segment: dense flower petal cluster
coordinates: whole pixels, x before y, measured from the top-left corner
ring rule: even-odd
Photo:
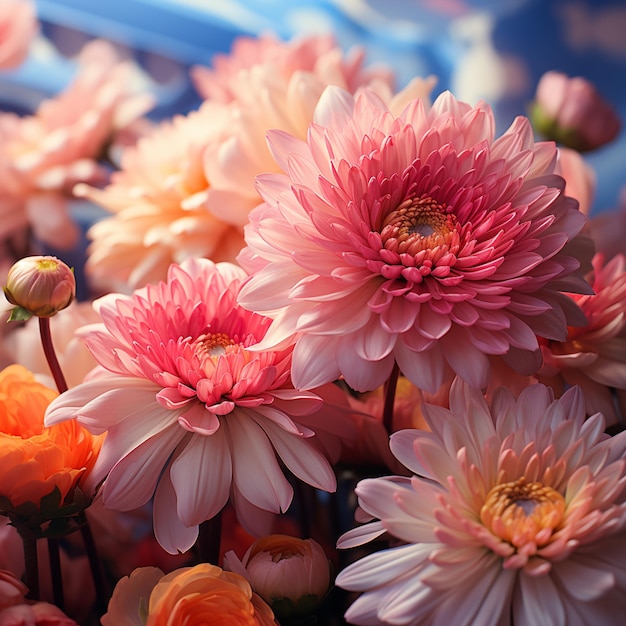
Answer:
[[[517,399],[502,387],[489,407],[480,393],[457,380],[451,389],[450,410],[426,404],[423,412],[433,432],[406,429],[391,436],[392,453],[414,474],[411,478],[389,477],[361,480],[356,489],[362,511],[378,520],[344,534],[338,545],[345,548],[363,543],[387,533],[395,539],[395,546],[372,554],[347,567],[337,578],[338,586],[363,593],[348,610],[345,619],[356,624],[510,625],[547,623],[566,626],[611,622],[626,609],[626,476],[626,432],[612,438],[604,434],[604,419],[599,413],[586,420],[581,389],[572,388],[556,401],[548,387],[538,384],[527,387]]]
[[[59,396],[50,406],[45,421],[50,424],[73,418],[96,433],[108,432],[90,483],[94,485],[106,478],[101,492],[105,507],[129,511],[147,502],[154,495],[154,530],[160,544],[171,552],[187,550],[195,541],[200,523],[218,514],[231,496],[240,518],[248,529],[258,529],[264,513],[286,511],[294,493],[277,458],[297,477],[314,486],[329,491],[335,489],[335,476],[325,456],[319,451],[312,430],[298,423],[298,415],[308,415],[319,409],[323,401],[315,393],[295,391],[290,381],[291,350],[253,351],[249,349],[262,339],[270,324],[270,319],[238,307],[235,299],[246,274],[236,265],[200,259],[170,266],[167,282],[146,286],[130,296],[111,294],[96,301],[103,323],[86,329],[86,343],[105,372]]]
[[[58,396],[57,392],[37,382],[29,371],[18,365],[11,365],[0,372],[0,511],[6,515],[20,515],[27,503],[39,507],[43,499],[57,489],[59,493],[59,504],[72,504],[75,487],[83,488],[87,475],[94,465],[101,443],[101,437],[94,437],[77,423],[70,422],[49,427],[44,427],[44,413],[51,401]],[[55,511],[41,511],[42,517]]]
[[[258,176],[258,189],[266,202],[253,211],[245,233],[247,246],[238,259],[252,276],[239,294],[242,306],[273,316],[274,321],[260,348],[285,345],[295,341],[292,377],[297,388],[310,388],[341,376],[357,391],[373,390],[388,379],[395,361],[404,375],[422,389],[433,393],[456,373],[475,387],[485,387],[490,371],[488,355],[499,355],[525,374],[537,370],[541,357],[537,336],[563,341],[569,325],[584,325],[585,317],[564,291],[590,293],[583,276],[591,257],[587,238],[579,235],[585,219],[574,200],[563,195],[563,180],[553,174],[557,151],[553,143],[535,143],[528,119],[519,117],[501,137],[495,138],[493,112],[484,104],[472,107],[443,92],[429,109],[420,98],[411,101],[398,116],[373,92],[364,88],[355,96],[331,86],[320,100],[306,143],[285,132],[270,131],[269,138],[275,159],[285,173]]]

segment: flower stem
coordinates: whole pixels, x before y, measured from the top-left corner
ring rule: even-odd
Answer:
[[[79,514],[80,530],[89,562],[91,573],[96,595],[96,609],[101,616],[107,610],[107,600],[104,583],[104,579],[96,546],[89,523],[84,511]]]
[[[55,605],[62,611],[64,610],[64,599],[63,584],[59,548],[59,541],[55,538],[47,538],[48,548],[48,552],[54,601]]]
[[[39,317],[40,334],[43,348],[47,361],[59,393],[67,391],[68,387],[55,352],[52,341],[50,327],[50,317]]]
[[[394,406],[397,385],[399,374],[399,367],[395,362],[392,371],[385,385],[384,394],[383,424],[388,434],[392,434]]]
[[[222,518],[222,513],[221,511],[212,518],[200,524],[198,540],[199,557],[200,563],[210,563],[215,565],[219,565],[220,548],[221,544]]]
[[[35,601],[39,600],[40,593],[39,584],[39,573],[37,547],[37,536],[27,527],[20,525],[16,526],[22,540],[25,566],[24,584],[29,588],[28,598]]]

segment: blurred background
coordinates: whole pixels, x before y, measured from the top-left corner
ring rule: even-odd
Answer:
[[[0,72],[0,109],[30,113],[41,99],[56,93],[68,83],[74,72],[73,58],[88,39],[99,37],[109,39],[132,56],[155,81],[158,105],[149,116],[157,119],[189,111],[200,103],[189,79],[188,69],[195,64],[210,65],[215,53],[228,52],[236,36],[272,32],[285,39],[301,34],[332,32],[340,45],[347,50],[357,45],[365,49],[367,64],[386,63],[397,73],[400,88],[414,75],[437,75],[436,93],[450,88],[458,98],[474,103],[483,98],[493,106],[501,133],[517,114],[526,114],[540,75],[552,69],[592,80],[601,94],[626,118],[626,1],[620,0],[106,0],[35,0],[43,30],[26,63],[16,70]],[[616,141],[586,157],[597,173],[597,190],[592,215],[617,208],[626,179],[626,136],[623,131]]]

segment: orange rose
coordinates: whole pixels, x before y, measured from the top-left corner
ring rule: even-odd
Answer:
[[[140,624],[139,615],[147,613],[146,626],[169,626],[183,623],[187,626],[275,626],[273,611],[252,591],[248,582],[241,575],[224,571],[219,567],[204,563],[193,567],[178,569],[166,575],[157,568],[151,567],[139,568],[118,582],[109,604],[107,613],[101,619],[102,626],[116,626],[120,624]]]
[[[57,488],[59,497],[56,506],[73,503],[76,489],[94,464],[101,445],[101,437],[95,437],[72,420],[47,428],[43,424],[44,415],[47,405],[59,394],[36,381],[32,373],[19,365],[11,365],[0,372],[0,513],[8,515],[32,515],[33,506],[42,509],[42,498],[52,494]],[[49,512],[54,517],[54,510],[39,511],[42,521]],[[48,501],[43,506],[55,505]]]

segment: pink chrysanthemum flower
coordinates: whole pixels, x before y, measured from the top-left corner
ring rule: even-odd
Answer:
[[[362,511],[380,520],[345,533],[338,544],[344,548],[364,543],[387,533],[396,539],[395,546],[372,554],[348,566],[337,578],[338,586],[363,593],[346,612],[347,622],[370,626],[378,624],[449,626],[492,626],[549,624],[553,626],[581,626],[591,624],[611,624],[626,611],[626,522],[625,479],[626,433],[612,438],[604,434],[604,419],[599,413],[586,420],[581,390],[573,387],[556,401],[549,388],[539,384],[528,387],[517,400],[503,387],[489,408],[480,392],[457,380],[451,389],[450,410],[426,404],[424,412],[432,431],[406,430],[391,435],[392,453],[415,475],[411,478],[387,477],[361,481],[356,489]]]
[[[138,290],[132,296],[108,295],[96,302],[104,324],[85,329],[87,345],[108,375],[97,377],[66,392],[50,405],[46,418],[47,425],[74,417],[94,433],[108,431],[102,451],[90,479],[94,485],[106,478],[101,491],[105,507],[123,511],[137,508],[154,496],[154,522],[156,539],[168,552],[185,551],[196,541],[199,523],[216,515],[231,497],[242,523],[253,532],[264,512],[278,513],[289,508],[293,492],[276,457],[297,477],[318,488],[330,491],[335,489],[335,476],[326,458],[317,449],[311,430],[299,424],[298,415],[308,415],[320,407],[322,400],[311,392],[296,392],[290,383],[291,350],[253,352],[247,349],[263,338],[271,320],[238,307],[235,298],[246,273],[231,263],[218,264],[205,260],[190,260],[170,268],[167,281]]]
[[[570,385],[579,385],[583,391],[588,414],[601,411],[611,425],[619,421],[611,389],[626,390],[626,260],[622,254],[618,254],[605,264],[603,254],[596,254],[593,259],[594,271],[590,279],[595,295],[571,295],[588,318],[588,324],[579,328],[570,328],[565,342],[543,342],[542,347],[544,363],[537,376],[540,380],[558,389]]]
[[[541,364],[537,335],[563,341],[569,325],[582,325],[586,319],[565,292],[589,292],[583,276],[589,248],[578,235],[585,221],[574,200],[563,195],[563,179],[552,174],[557,153],[553,143],[535,143],[529,121],[518,117],[502,137],[494,138],[494,117],[487,105],[472,107],[443,92],[429,109],[416,98],[396,117],[375,93],[364,88],[356,96],[331,86],[321,98],[306,143],[284,132],[268,132],[272,153],[285,174],[263,174],[256,179],[265,203],[253,211],[245,235],[248,246],[238,258],[252,276],[240,292],[240,303],[247,308],[269,314],[275,319],[262,344],[263,348],[295,342],[292,377],[297,388],[309,388],[341,376],[358,391],[374,390],[388,378],[396,361],[404,375],[420,388],[433,393],[456,373],[476,387],[487,385],[490,355],[501,355],[520,371],[534,371]]]

